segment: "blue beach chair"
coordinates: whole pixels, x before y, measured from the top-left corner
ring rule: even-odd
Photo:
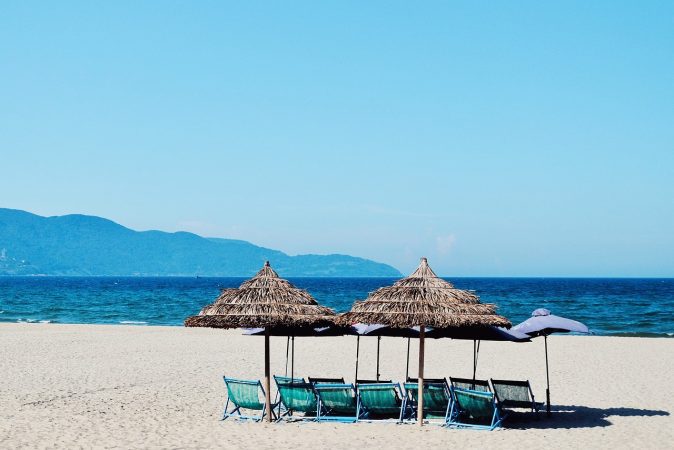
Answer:
[[[283,414],[279,414],[278,421],[285,417],[293,417],[294,412],[299,412],[304,414],[299,418],[302,420],[316,420],[318,413],[318,400],[316,392],[312,384],[304,381],[304,379],[291,379],[284,377],[274,376],[277,385],[280,403],[285,411]]]
[[[501,408],[518,408],[529,409],[537,415],[538,412],[542,407],[544,403],[536,402],[531,386],[528,380],[521,381],[519,380],[499,380],[491,379],[491,381],[497,401]]]
[[[364,420],[368,421],[377,420],[386,420],[395,419],[399,422],[402,422],[403,408],[403,394],[399,383],[385,382],[374,380],[368,382],[358,382],[357,387],[358,399],[361,409],[361,413],[358,420]]]
[[[423,417],[430,422],[435,419],[435,423],[441,418],[441,422],[437,423],[443,425],[447,422],[451,407],[452,400],[447,382],[444,378],[425,380],[423,388],[424,410]],[[418,407],[418,401],[419,391],[417,379],[409,378],[408,382],[404,383],[405,394],[402,407],[401,416],[401,420],[416,420]]]
[[[265,396],[265,392],[261,383],[259,380],[243,380],[231,378],[223,377],[227,390],[227,399],[222,419],[223,420],[233,416],[238,419],[259,421],[263,419],[266,413]],[[255,416],[242,414],[241,409],[246,409],[256,411],[260,411],[260,414]],[[272,417],[275,417],[273,410],[276,404],[272,404]],[[231,402],[233,409],[228,410]]]
[[[502,413],[493,393],[452,387],[451,392],[453,400],[451,410],[448,416],[447,426],[451,427],[483,429],[492,430],[500,426],[505,417]]]
[[[277,417],[285,416],[288,412],[284,405],[280,400],[280,391],[278,388],[279,383],[305,383],[304,378],[295,378],[286,376],[274,375],[274,378],[277,388],[275,396],[274,403],[277,404]]]
[[[355,422],[359,419],[361,412],[359,400],[356,390],[353,384],[339,383],[318,383],[313,385],[318,397],[319,403],[317,411],[317,421]]]

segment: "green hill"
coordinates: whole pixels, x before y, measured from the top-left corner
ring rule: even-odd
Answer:
[[[287,277],[313,276],[318,277],[355,277],[400,276],[400,272],[389,265],[346,255],[304,255],[290,256],[280,251],[257,246],[246,241],[203,237],[187,232],[135,231],[109,220],[95,216],[75,215],[44,217],[19,210],[0,208],[0,275],[136,276],[250,276],[260,268],[265,260],[269,260],[280,275]]]

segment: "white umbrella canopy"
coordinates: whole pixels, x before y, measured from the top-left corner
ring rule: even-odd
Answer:
[[[524,333],[532,337],[549,335],[550,334],[560,332],[564,333],[568,332],[589,333],[589,328],[583,323],[570,319],[554,315],[547,309],[540,308],[533,311],[531,317],[519,324],[513,327],[512,330],[517,332]]]
[[[545,344],[546,378],[547,383],[546,388],[547,416],[551,415],[548,353],[547,336],[553,333],[563,333],[574,332],[588,334],[591,330],[584,324],[574,320],[554,315],[547,309],[540,308],[533,311],[531,317],[523,322],[513,327],[511,331],[527,334],[532,337],[543,336]]]

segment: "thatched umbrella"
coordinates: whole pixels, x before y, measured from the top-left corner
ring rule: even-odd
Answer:
[[[307,291],[296,288],[288,281],[280,278],[270,266],[266,261],[264,267],[252,278],[246,281],[238,288],[224,289],[214,303],[203,308],[199,314],[185,319],[185,326],[192,327],[235,328],[265,328],[265,379],[264,383],[267,418],[271,422],[269,338],[273,330],[280,327],[304,328],[331,325],[335,314],[330,308],[319,306],[315,300]]]
[[[396,328],[419,327],[419,389],[418,422],[421,427],[423,423],[423,380],[425,327],[442,328],[451,328],[484,325],[491,325],[510,328],[511,324],[506,318],[495,314],[496,305],[480,303],[478,296],[471,292],[457,289],[450,283],[437,277],[429,266],[426,258],[421,258],[420,266],[408,277],[399,280],[391,286],[383,287],[370,294],[366,300],[355,302],[351,310],[339,317],[338,322],[343,325],[359,323],[372,324],[380,324]]]

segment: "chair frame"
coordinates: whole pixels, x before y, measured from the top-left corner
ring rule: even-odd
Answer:
[[[316,383],[331,384],[344,384],[345,382],[343,377],[336,378],[324,377],[308,377],[308,381],[313,385],[318,384]]]
[[[453,387],[461,389],[467,389],[460,386],[456,386],[455,383],[468,384],[473,386],[470,390],[474,390],[478,391],[478,389],[475,389],[475,386],[480,386],[488,388],[485,392],[493,392],[492,387],[490,384],[489,380],[486,380],[469,378],[449,377],[449,384]]]
[[[355,385],[350,383],[321,383],[313,385],[318,398],[317,419],[318,422],[329,421],[351,423],[358,421],[361,415],[361,406],[359,397]],[[325,405],[320,391],[331,390],[342,390],[344,389],[349,389],[353,391],[356,404],[355,416],[330,415],[330,410]]]
[[[223,379],[227,388],[227,398],[222,418],[223,421],[233,416],[240,420],[246,420],[261,421],[266,414],[266,404],[264,404],[259,415],[252,416],[242,414],[241,411],[242,406],[236,404],[233,399],[230,398],[229,383],[257,386],[262,393],[263,398],[265,396],[265,392],[260,380],[245,380],[233,378],[229,378],[223,375]],[[273,419],[277,418],[273,411],[277,404],[275,403],[271,405],[271,413]],[[228,411],[229,405],[230,401],[234,407],[231,411]]]
[[[487,430],[491,431],[501,426],[502,422],[507,416],[507,414],[502,413],[500,406],[496,401],[495,393],[479,391],[451,387],[452,402],[452,407],[447,419],[446,426],[448,427],[465,428]],[[461,404],[456,394],[457,390],[460,393],[469,393],[473,395],[490,399],[492,404],[493,412],[490,424],[486,425],[461,422],[458,420],[462,409]]]
[[[515,409],[518,408],[528,409],[527,407],[515,405],[512,405],[513,400],[504,399],[500,399],[496,387],[499,384],[524,387],[527,388],[531,399],[530,404],[531,412],[537,414],[544,403],[535,401],[535,397],[532,389],[529,380],[505,380],[491,379],[492,388],[497,401],[501,406],[501,408]]]
[[[365,380],[368,382],[361,382],[356,385],[358,399],[362,412],[361,417],[359,417],[358,421],[373,422],[386,422],[395,421],[396,423],[400,423],[404,420],[402,417],[405,397],[400,383],[388,381]],[[400,407],[397,419],[373,419],[369,417],[370,413],[367,408],[363,403],[361,396],[361,387],[366,387],[369,386],[373,386],[382,387],[389,386],[395,391],[396,395],[400,400]]]
[[[418,389],[418,379],[408,377],[407,382],[403,384],[404,392],[403,403],[401,407],[401,411],[400,422],[417,420],[417,401],[412,398],[411,390],[406,386],[409,384],[416,384]],[[424,390],[430,385],[442,385],[448,400],[443,421],[436,424],[444,426],[447,423],[453,402],[453,400],[449,386],[445,378],[435,378],[431,379],[424,379]],[[424,419],[431,423],[435,423],[436,419]]]
[[[302,378],[293,378],[274,375],[274,379],[277,385],[277,394],[279,399],[278,404],[279,412],[276,419],[277,422],[281,421],[284,417],[293,417],[293,412],[297,410],[288,409],[283,400],[283,396],[281,394],[280,384],[284,383],[284,380],[279,383],[279,379],[286,380],[285,384],[295,387],[303,387],[311,390],[316,399],[316,403],[317,407],[316,416],[306,416],[306,411],[299,411],[305,414],[297,420],[306,421],[317,421],[320,405],[317,394],[312,383],[307,382]],[[282,414],[281,412],[281,407],[285,410]]]

